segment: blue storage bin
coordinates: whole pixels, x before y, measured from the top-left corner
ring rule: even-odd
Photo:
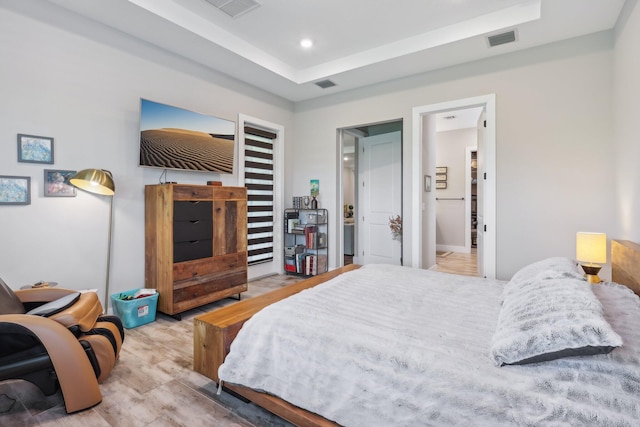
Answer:
[[[145,324],[155,321],[157,304],[159,294],[157,292],[153,295],[131,300],[125,300],[119,299],[119,295],[130,296],[134,296],[138,289],[117,293],[111,295],[112,304],[114,312],[121,320],[125,328],[130,329]]]

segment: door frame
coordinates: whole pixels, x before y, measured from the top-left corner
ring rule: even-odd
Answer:
[[[343,171],[344,167],[344,145],[343,136],[346,133],[356,136],[355,156],[356,166],[356,175],[357,173],[357,157],[358,149],[357,138],[368,136],[359,129],[375,126],[398,122],[402,124],[401,129],[401,153],[405,151],[406,132],[404,132],[404,128],[405,118],[398,118],[367,123],[342,127],[336,129],[336,164],[338,165],[336,173],[336,198],[338,217],[340,218],[336,223],[336,239],[337,249],[335,252],[338,267],[344,266],[344,217],[342,214],[342,208],[344,204],[344,191],[343,187],[344,183]],[[404,171],[401,176],[402,194],[402,211],[403,219],[405,214],[404,205],[405,196],[404,191]],[[358,230],[357,221],[355,221],[354,240],[356,247],[356,251],[359,249],[356,243],[358,234],[362,231]],[[405,241],[403,240],[402,244],[403,264],[407,263],[404,258],[405,250]],[[401,170],[404,170],[405,166],[404,154],[401,154]],[[354,195],[356,200],[358,200],[358,186],[356,185]]]
[[[491,278],[496,278],[496,94],[488,94],[480,96],[415,107],[412,110],[412,183],[412,213],[411,218],[413,234],[416,238],[412,239],[412,256],[411,265],[418,268],[422,268],[423,212],[426,208],[422,183],[424,171],[423,158],[423,118],[431,114],[473,107],[484,107],[486,123],[484,145],[484,165],[485,169],[483,201],[483,218],[486,229],[483,233],[483,261],[482,269],[484,277]],[[433,226],[431,233],[435,233],[435,222],[432,220]],[[435,141],[426,141],[427,144],[435,144]]]

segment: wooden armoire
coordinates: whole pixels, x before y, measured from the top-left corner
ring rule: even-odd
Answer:
[[[145,288],[156,288],[159,294],[158,311],[176,317],[185,311],[227,297],[237,295],[247,290],[247,188],[205,185],[160,184],[145,186]]]

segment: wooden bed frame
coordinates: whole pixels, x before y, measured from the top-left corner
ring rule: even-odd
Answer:
[[[217,371],[229,351],[231,343],[245,322],[264,307],[308,288],[314,287],[343,273],[360,267],[356,265],[349,265],[265,294],[260,296],[248,299],[196,317],[194,321],[194,370],[219,383]],[[245,387],[225,384],[225,388],[265,409],[298,426],[335,427],[339,425],[318,415],[295,406],[277,397]],[[612,280],[627,286],[640,296],[640,245],[629,241],[612,240]]]

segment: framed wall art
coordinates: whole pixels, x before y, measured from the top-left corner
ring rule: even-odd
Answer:
[[[54,162],[54,139],[50,137],[21,134],[17,134],[18,156],[18,162],[53,164]]]
[[[76,187],[70,184],[69,180],[77,171],[65,170],[60,170],[44,169],[44,197],[75,197],[77,193]]]
[[[0,176],[0,205],[29,205],[31,202],[31,198],[30,177],[20,176]]]
[[[447,183],[446,181],[442,181],[438,182],[437,180],[436,185],[436,189],[446,189],[447,187]]]
[[[436,167],[436,174],[447,174],[447,171],[448,167]]]

